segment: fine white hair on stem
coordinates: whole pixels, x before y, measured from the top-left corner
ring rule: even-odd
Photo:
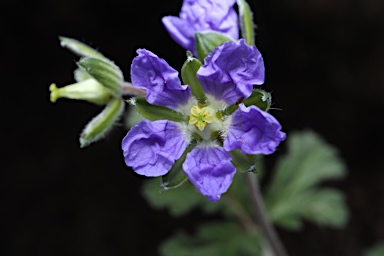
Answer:
[[[122,87],[123,95],[131,95],[139,97],[144,97],[146,96],[146,92],[144,90],[137,88],[133,87],[131,83],[127,82],[123,82]]]

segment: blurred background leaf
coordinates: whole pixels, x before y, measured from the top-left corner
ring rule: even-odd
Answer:
[[[381,243],[372,248],[368,250],[364,253],[364,256],[383,256],[384,254],[384,242]]]
[[[244,184],[242,173],[238,172],[234,177],[231,185],[227,192],[222,195],[222,200],[212,203],[199,193],[193,185],[188,181],[179,187],[170,190],[162,191],[160,178],[152,178],[145,180],[141,192],[151,206],[156,209],[168,209],[169,213],[175,216],[180,216],[188,213],[193,208],[198,207],[208,214],[215,213],[221,211],[224,215],[229,216],[236,215],[236,211],[241,207],[240,211],[250,212],[248,200],[249,200]],[[255,170],[258,177],[262,177],[263,171],[263,156],[258,155],[256,159]]]
[[[312,131],[290,133],[287,140],[288,150],[278,161],[271,180],[267,186],[265,197],[266,206],[271,221],[280,226],[292,230],[299,230],[303,225],[304,220],[310,221],[316,224],[339,228],[345,224],[348,218],[348,212],[343,193],[335,189],[321,187],[321,182],[331,179],[340,179],[346,175],[344,162],[338,157],[336,150],[325,142]],[[189,181],[177,188],[161,192],[160,179],[147,179],[142,191],[149,204],[156,209],[168,209],[171,215],[178,216],[186,214],[196,206],[208,214],[221,213],[223,218],[221,225],[210,223],[200,226],[195,236],[190,236],[183,232],[179,232],[169,239],[161,246],[162,255],[261,255],[260,251],[254,247],[243,250],[258,251],[252,254],[242,254],[236,249],[243,248],[239,243],[238,239],[246,240],[257,228],[246,228],[255,225],[251,217],[251,210],[249,206],[249,200],[242,173],[238,172],[235,176],[231,186],[218,202],[212,203],[202,196]],[[260,178],[264,172],[263,157],[259,156],[256,161],[256,174]],[[263,247],[262,255],[269,255],[268,247],[258,240],[258,247]],[[234,219],[239,221],[237,226],[233,224]],[[230,239],[222,234],[230,235]]]
[[[187,213],[193,208],[199,204],[204,199],[202,195],[200,195],[194,187],[189,181],[177,188],[164,191],[161,191],[161,178],[151,178],[146,181],[143,186],[142,191],[143,196],[147,199],[148,203],[155,209],[168,209],[169,213],[174,216],[179,216],[183,215]]]
[[[161,186],[161,178],[152,178],[145,181],[141,191],[143,195],[151,206],[156,209],[167,209],[172,216],[181,216],[186,214],[194,208],[199,206],[204,212],[209,214],[217,212],[226,208],[224,200],[220,200],[216,203],[212,203],[205,197],[200,194],[189,180],[177,188],[162,191]],[[230,212],[232,210],[226,210]]]
[[[343,194],[339,191],[332,189],[325,189],[317,187],[321,182],[331,179],[339,179],[345,176],[346,172],[345,163],[337,156],[337,150],[322,140],[318,135],[311,131],[304,131],[289,134],[287,143],[288,147],[287,154],[279,159],[275,168],[272,179],[268,186],[265,196],[265,203],[272,221],[279,225],[289,229],[296,230],[301,229],[303,219],[313,222],[320,225],[326,225],[334,227],[342,227],[346,222],[348,218],[348,213]]]
[[[176,255],[189,256],[199,256],[203,255],[216,256],[242,256],[259,255],[261,254],[260,237],[257,233],[246,233],[245,230],[235,223],[227,222],[210,222],[202,225],[198,227],[195,236],[190,236],[184,232],[180,231],[170,238],[165,241],[161,246],[160,251],[163,256],[172,256]]]

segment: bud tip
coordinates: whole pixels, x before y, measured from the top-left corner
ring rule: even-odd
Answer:
[[[50,92],[51,92],[50,97],[50,101],[53,103],[57,102],[56,101],[60,96],[59,91],[55,83],[52,83],[49,88]]]

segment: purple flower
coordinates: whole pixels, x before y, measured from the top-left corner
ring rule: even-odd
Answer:
[[[231,162],[230,154],[221,147],[215,145],[211,146],[207,145],[202,145],[199,147],[195,147],[187,156],[183,165],[183,169],[188,178],[203,195],[207,196],[209,200],[213,202],[219,200],[222,193],[226,192],[232,182],[233,177],[236,171],[235,167]]]
[[[164,175],[169,171],[173,164],[182,154],[186,148],[189,142],[184,137],[179,128],[177,123],[165,120],[161,120],[152,122],[144,120],[137,124],[129,131],[129,135],[125,136],[122,142],[125,161],[127,165],[132,167],[136,173],[151,177]]]
[[[197,74],[197,76],[205,92],[218,100],[222,100],[228,104],[234,104],[239,98],[248,98],[252,92],[253,85],[259,85],[264,83],[264,74],[265,74],[263,58],[257,48],[247,45],[244,39],[241,39],[236,42],[227,42],[220,45],[213,50],[205,59],[205,65],[200,68]]]
[[[285,138],[285,133],[281,132],[281,125],[273,116],[255,106],[246,106],[241,103],[231,115],[227,115],[222,110],[235,103],[238,98],[246,98],[251,94],[253,85],[264,83],[264,69],[263,60],[260,53],[255,46],[248,46],[242,39],[237,42],[227,42],[214,49],[205,59],[205,65],[198,70],[197,76],[207,97],[207,102],[203,105],[199,105],[192,95],[189,86],[181,84],[176,71],[169,66],[166,62],[150,52],[142,49],[138,51],[138,55],[134,60],[131,67],[132,84],[136,87],[145,89],[147,93],[146,99],[149,103],[167,107],[185,115],[187,122],[177,122],[164,120],[154,121],[141,121],[130,130],[122,141],[122,147],[126,164],[131,167],[136,173],[147,176],[162,176],[170,170],[176,160],[179,159],[191,141],[196,141],[196,145],[187,155],[182,167],[185,174],[198,190],[203,195],[213,202],[219,200],[222,194],[226,192],[231,184],[236,171],[229,152],[233,150],[240,150],[244,154],[271,154]]]
[[[228,151],[237,149],[241,149],[243,154],[261,154],[268,155],[274,152],[281,141],[283,141],[286,137],[285,133],[280,131],[282,127],[276,119],[272,115],[259,109],[258,107],[254,106],[245,107],[244,104],[239,104],[239,108],[232,115],[232,121],[228,131],[228,133],[224,141],[224,149]]]
[[[189,50],[195,54],[195,40],[194,32],[219,32],[232,39],[237,40],[239,36],[238,17],[236,12],[233,7],[236,1],[237,0],[184,0],[179,17],[169,16],[163,17],[162,21],[166,29],[174,40],[185,49]]]
[[[160,59],[152,53],[143,49],[139,49],[137,52],[139,56],[134,59],[131,66],[131,80],[135,87],[146,90],[147,100],[150,104],[164,106],[176,110],[181,105],[185,105],[190,97],[192,96],[190,88],[187,86],[182,86],[178,76],[178,72],[167,64],[164,60]]]

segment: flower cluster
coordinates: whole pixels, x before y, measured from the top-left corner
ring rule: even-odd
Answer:
[[[272,154],[281,141],[285,139],[285,133],[281,132],[281,125],[273,116],[255,106],[247,106],[243,103],[238,104],[238,109],[229,115],[225,110],[230,106],[236,105],[239,99],[247,99],[253,91],[253,85],[264,83],[264,63],[261,55],[256,47],[247,45],[243,38],[235,42],[226,42],[213,49],[197,72],[196,76],[205,94],[205,101],[199,102],[193,95],[189,85],[183,85],[178,76],[178,72],[167,64],[165,60],[144,49],[139,49],[131,67],[131,77],[133,86],[145,90],[148,103],[169,108],[185,116],[183,121],[158,120],[154,121],[143,120],[132,127],[123,140],[122,145],[126,164],[139,174],[151,177],[162,176],[169,172],[176,160],[180,158],[190,144],[194,143],[195,147],[187,153],[182,168],[185,174],[198,190],[212,202],[219,200],[221,195],[229,188],[236,170],[229,152],[240,149],[243,154]]]
[[[50,87],[52,103],[61,98],[84,100],[100,105],[105,105],[104,110],[91,120],[85,127],[80,137],[80,146],[84,147],[99,140],[109,133],[122,114],[125,104],[124,95],[138,96],[129,101],[146,120],[142,120],[132,127],[122,141],[122,146],[125,162],[130,167],[138,174],[150,177],[162,176],[162,189],[175,188],[187,180],[193,183],[200,193],[214,203],[228,190],[236,171],[251,171],[254,165],[254,156],[258,154],[268,155],[273,153],[286,136],[277,120],[267,112],[270,105],[270,95],[262,90],[254,89],[254,85],[263,85],[265,77],[264,62],[260,52],[254,45],[252,15],[245,0],[184,0],[179,17],[167,16],[162,19],[164,26],[174,40],[187,50],[187,59],[181,70],[181,80],[178,71],[169,66],[167,62],[148,50],[139,49],[131,65],[131,83],[125,82],[120,68],[98,51],[74,39],[63,37],[59,37],[62,45],[81,57],[74,73],[77,83],[59,88],[53,83]],[[238,3],[239,17],[233,6]],[[239,26],[244,39],[239,39]]]
[[[259,50],[242,39],[238,40],[239,35],[238,16],[234,8],[235,0],[216,1],[212,0],[184,0],[179,17],[167,16],[161,20],[172,38],[184,48],[200,58],[203,65],[189,54],[185,66],[193,62],[198,66],[187,71],[188,75],[183,76],[184,65],[182,71],[183,83],[179,78],[178,71],[169,66],[165,60],[144,49],[139,49],[131,65],[131,80],[134,87],[145,90],[147,106],[157,106],[170,113],[169,118],[154,118],[141,121],[131,128],[122,141],[122,147],[125,161],[136,173],[150,177],[164,176],[175,168],[181,168],[188,180],[192,182],[199,192],[213,202],[217,201],[228,189],[236,172],[233,156],[233,152],[237,151],[244,155],[269,154],[273,153],[286,136],[281,130],[281,125],[272,115],[246,100],[255,93],[253,87],[264,83],[265,72],[263,59]],[[202,47],[204,51],[199,51],[195,33],[213,33],[213,37],[208,37],[207,44]],[[216,34],[220,34],[223,41],[219,41],[212,47]],[[172,112],[179,117],[172,119]],[[175,164],[178,160],[182,163]]]

